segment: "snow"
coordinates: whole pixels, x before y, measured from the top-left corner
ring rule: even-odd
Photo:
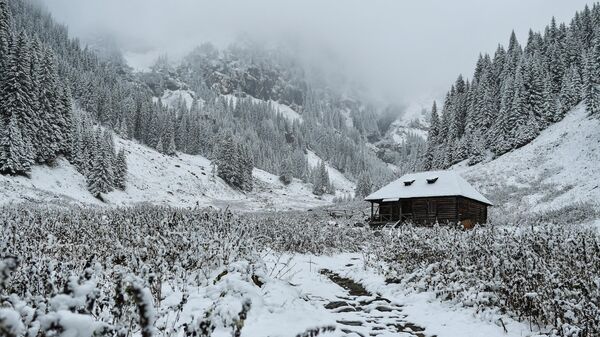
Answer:
[[[21,317],[18,312],[8,308],[0,308],[0,328],[4,328],[6,332],[15,336],[19,336],[25,333],[25,327],[21,320]]]
[[[92,337],[97,330],[101,328],[104,324],[94,321],[93,316],[73,313],[67,310],[61,310],[47,314],[42,323],[47,328],[55,322],[57,322],[62,329],[61,337]]]
[[[269,100],[269,103],[272,105],[274,109],[280,113],[286,118],[291,121],[296,120],[302,122],[303,120],[301,115],[290,107],[284,104],[277,102],[278,101]]]
[[[265,210],[295,210],[312,208],[330,204],[334,196],[318,197],[312,194],[312,186],[296,179],[287,186],[280,182],[278,176],[254,168],[255,187],[252,192],[245,193],[232,188],[214,174],[211,161],[201,156],[182,154],[172,157],[163,155],[152,149],[133,141],[115,137],[116,149],[126,149],[128,167],[127,186],[125,191],[116,190],[105,195],[105,204],[88,193],[85,179],[67,160],[59,159],[54,167],[40,166],[33,167],[30,177],[13,177],[0,175],[0,204],[14,203],[26,201],[40,204],[47,203],[63,205],[90,205],[117,206],[143,203],[184,207],[207,206],[222,208],[228,207],[242,211]],[[338,188],[347,187],[347,181]]]
[[[580,105],[565,116],[563,120],[550,126],[528,145],[508,153],[488,163],[481,163],[472,167],[458,165],[454,168],[483,192],[510,189],[516,190],[515,196],[522,195],[523,207],[531,211],[542,211],[582,202],[589,202],[597,205],[600,198],[600,149],[600,120],[589,117],[584,105]]]
[[[176,107],[180,100],[183,99],[188,109],[190,109],[192,105],[195,95],[193,91],[189,90],[172,90],[166,89],[161,98],[161,102],[165,105],[169,107]],[[158,97],[154,97],[152,101],[156,102],[158,101]]]
[[[54,167],[38,166],[33,166],[30,174],[31,178],[21,176],[9,177],[11,176],[0,175],[0,203],[4,204],[9,203],[27,201],[35,203],[59,203],[92,204],[99,204],[99,201],[92,196],[87,190],[87,185],[84,177],[76,171],[74,167],[64,159],[60,158]]]
[[[197,287],[190,290],[190,295],[177,322],[179,325],[203,318],[205,312],[210,312],[210,319],[217,328],[211,336],[231,336],[231,329],[243,308],[244,302],[249,305],[246,319],[243,323],[242,336],[295,336],[311,328],[335,324],[333,317],[320,305],[306,301],[299,289],[288,282],[272,275],[263,267],[250,265],[247,261],[240,261],[230,265],[223,270],[216,272],[210,279],[215,280],[203,287]],[[169,286],[165,285],[162,292],[167,296],[162,305],[166,308],[176,305],[181,301],[182,295],[180,291],[173,291]],[[159,325],[172,326],[174,317],[168,317],[159,321]],[[259,286],[252,280],[252,276],[256,277],[263,283]]]
[[[356,187],[355,183],[349,180],[338,170],[325,162],[326,168],[328,172],[330,181],[334,186],[336,193],[342,195],[349,194],[353,195]],[[314,169],[323,161],[317,154],[309,150],[306,155],[309,166]]]
[[[403,176],[366,197],[365,200],[395,199],[423,197],[446,196],[461,196],[480,201],[487,204],[492,204],[489,200],[476,190],[457,173],[452,171],[431,171],[417,173],[407,174]],[[438,178],[433,184],[427,183],[427,179],[434,179]],[[414,181],[411,185],[405,187],[405,182],[409,182]]]
[[[373,270],[365,267],[363,255],[355,253],[346,253],[329,256],[299,255],[291,256],[291,260],[283,259],[290,270],[285,280],[295,285],[310,302],[325,304],[335,301],[347,300],[348,292],[332,282],[324,275],[318,272],[323,269],[327,269],[361,284],[372,294],[389,299],[392,305],[400,306],[402,311],[400,317],[406,315],[405,320],[425,328],[425,335],[429,336],[436,335],[440,337],[477,337],[481,336],[492,337],[518,337],[531,335],[528,324],[515,321],[509,317],[500,315],[492,317],[476,313],[473,308],[464,308],[436,299],[434,294],[429,292],[415,293],[397,284],[386,284],[384,278]],[[334,313],[330,312],[327,316],[336,315],[336,320],[347,320],[362,322],[365,326],[353,327],[353,330],[361,332],[365,335],[370,335],[366,329],[370,319],[378,320],[382,323],[387,323],[385,313],[375,311],[372,317],[367,315],[369,310]],[[335,332],[323,334],[325,336],[344,336],[348,335],[341,331],[339,325]],[[499,322],[500,318],[506,327],[507,333]],[[404,336],[399,333],[387,334],[391,336]],[[274,264],[274,257],[268,265]],[[280,333],[275,335],[283,336],[287,334]]]

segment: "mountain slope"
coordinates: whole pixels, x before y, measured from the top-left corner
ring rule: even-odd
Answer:
[[[279,177],[258,169],[253,170],[255,188],[252,193],[244,193],[232,188],[212,173],[211,161],[201,156],[181,154],[175,157],[166,156],[136,142],[115,137],[117,148],[124,148],[127,153],[128,174],[127,179],[127,187],[125,191],[116,190],[105,195],[105,204],[94,198],[87,190],[85,179],[73,166],[63,159],[58,160],[54,167],[36,166],[32,169],[31,178],[21,177],[0,176],[0,204],[27,201],[36,203],[69,204],[107,206],[129,205],[143,203],[188,207],[201,206],[229,207],[246,211],[261,210],[306,209],[331,203],[333,196],[316,197],[312,193],[312,186],[296,179],[290,184],[286,186],[279,181]],[[343,193],[347,193],[348,186],[344,185]]]
[[[463,162],[453,168],[462,171],[463,176],[471,181],[498,205],[506,207],[511,205],[526,211],[545,211],[579,203],[592,203],[600,208],[600,164],[600,121],[596,118],[590,117],[582,103],[566,115],[563,120],[550,126],[529,144],[499,157],[493,161],[468,167]]]

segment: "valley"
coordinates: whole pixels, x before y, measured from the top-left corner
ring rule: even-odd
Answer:
[[[528,2],[536,11],[524,10],[524,2],[489,2],[482,8],[462,0],[433,7],[414,1],[371,4],[271,2],[230,3],[91,0],[85,2],[24,0],[0,0],[0,337],[474,337],[598,337],[600,329],[600,3],[584,5],[572,16],[564,16],[573,4]],[[488,42],[497,36],[496,29],[509,38],[506,46]],[[561,14],[560,18],[544,16],[547,9]]]

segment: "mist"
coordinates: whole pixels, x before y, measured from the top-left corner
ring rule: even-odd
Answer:
[[[350,80],[360,83],[379,99],[394,103],[413,104],[441,97],[460,73],[470,78],[479,52],[493,53],[499,43],[506,45],[513,29],[523,44],[531,27],[535,31],[542,30],[554,15],[559,23],[569,21],[577,10],[581,10],[588,1],[580,0],[508,0],[500,1],[465,0],[449,1],[418,0],[408,1],[378,0],[371,1],[343,0],[314,0],[292,1],[269,0],[247,1],[226,0],[214,1],[174,0],[42,0],[58,21],[68,25],[72,34],[85,40],[99,34],[112,36],[132,67],[140,69],[147,67],[158,55],[165,54],[175,61],[205,41],[223,47],[241,35],[267,43],[288,42],[314,62],[339,67]]]

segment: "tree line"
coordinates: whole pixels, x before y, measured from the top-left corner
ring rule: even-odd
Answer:
[[[29,33],[17,25],[23,18],[14,15],[6,0],[0,0],[0,173],[14,175],[27,175],[33,165],[53,165],[60,156],[68,159],[85,176],[90,191],[97,197],[109,191],[112,187],[125,188],[126,165],[124,152],[115,153],[113,141],[108,132],[101,132],[99,127],[95,132],[92,124],[73,114],[71,89],[68,81],[59,75],[59,68],[56,54],[51,46],[41,41],[38,35]],[[14,6],[19,2],[9,2]]]
[[[446,168],[466,159],[471,165],[503,154],[528,143],[551,124],[561,120],[567,112],[584,100],[590,115],[600,115],[600,5],[596,4],[590,9],[587,5],[584,10],[576,13],[570,24],[557,24],[554,17],[543,33],[530,31],[527,42],[523,49],[514,32],[511,34],[507,50],[500,44],[493,55],[480,55],[471,81],[459,76],[447,94],[440,111],[435,102],[432,108],[430,132],[426,150],[422,160],[422,170]]]

